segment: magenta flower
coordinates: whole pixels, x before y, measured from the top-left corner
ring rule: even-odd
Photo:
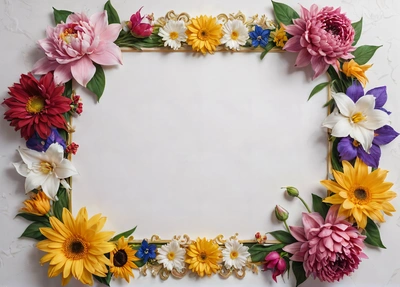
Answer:
[[[342,13],[340,13],[340,8],[335,9],[332,7],[325,7],[318,12],[318,6],[314,4],[311,7],[309,12],[305,7],[301,7],[301,18],[292,20],[294,24],[286,26],[286,32],[293,36],[288,41],[283,48],[286,51],[299,53],[295,65],[299,67],[307,66],[310,62],[314,73],[314,79],[327,71],[330,64],[338,71],[337,59],[350,59],[355,57],[350,53],[356,49],[352,46],[355,32],[349,19]]]
[[[294,255],[289,260],[303,262],[303,266],[307,277],[311,275],[321,281],[333,282],[342,279],[344,275],[349,275],[357,268],[362,258],[368,258],[362,251],[364,244],[363,242],[366,237],[360,234],[360,232],[348,222],[338,216],[339,205],[333,205],[329,210],[325,220],[319,213],[303,213],[302,219],[304,227],[289,227],[293,236],[298,242],[293,243],[284,247],[283,250]]]
[[[153,16],[151,15],[147,15],[141,16],[140,12],[143,7],[141,7],[136,13],[131,16],[130,20],[127,25],[131,32],[133,36],[140,38],[144,38],[148,37],[152,34],[153,30],[153,26],[152,24],[153,20]]]
[[[272,270],[273,273],[272,276],[273,279],[276,283],[277,281],[276,277],[283,274],[286,270],[286,261],[282,258],[278,252],[274,251],[271,251],[265,258],[265,262],[264,267],[262,271]]]
[[[102,65],[109,65],[122,64],[122,57],[120,48],[114,43],[117,38],[121,29],[121,24],[114,24],[108,25],[107,11],[94,14],[89,18],[83,13],[77,13],[69,15],[65,23],[58,24],[56,27],[47,27],[47,38],[38,41],[39,45],[44,51],[46,56],[35,63],[33,70],[33,74],[44,74],[50,71],[54,71],[54,79],[57,84],[65,83],[73,78],[80,84],[85,87],[95,74],[96,69],[93,62]]]

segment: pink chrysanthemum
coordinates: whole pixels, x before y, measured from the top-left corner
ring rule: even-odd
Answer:
[[[33,74],[44,74],[50,71],[54,71],[54,77],[57,84],[64,83],[73,78],[82,86],[86,86],[96,72],[96,68],[93,62],[102,65],[109,65],[122,64],[121,50],[114,42],[117,38],[121,29],[121,24],[108,24],[107,11],[102,11],[104,12],[93,14],[90,18],[83,13],[76,13],[69,15],[65,23],[58,24],[56,27],[47,27],[47,39],[39,40],[39,44],[47,56],[35,63],[33,70]]]
[[[338,206],[332,206],[329,210],[325,220],[319,213],[303,213],[302,219],[304,227],[290,227],[291,233],[298,242],[286,246],[282,249],[294,255],[290,259],[293,261],[303,262],[303,266],[307,277],[311,275],[315,278],[328,282],[340,281],[344,275],[349,275],[357,268],[362,258],[368,258],[362,251],[364,244],[363,242],[366,237],[360,234],[358,230],[342,218],[338,218]]]
[[[40,138],[45,139],[51,134],[51,127],[66,129],[66,121],[62,114],[68,112],[71,108],[71,100],[63,96],[64,86],[56,86],[53,78],[53,74],[50,72],[38,80],[30,73],[28,75],[22,74],[21,76],[20,83],[15,83],[9,90],[10,98],[5,99],[3,103],[10,109],[5,112],[5,119],[10,121],[10,125],[15,127],[15,130],[21,130],[21,136],[28,140],[36,132]]]
[[[296,60],[296,66],[301,67],[307,66],[310,62],[315,73],[314,79],[327,71],[330,64],[337,70],[337,59],[350,59],[355,57],[350,53],[356,49],[352,45],[354,38],[355,32],[350,20],[342,13],[340,13],[340,8],[335,9],[332,7],[325,7],[318,12],[318,5],[311,5],[310,11],[301,6],[301,18],[292,20],[294,24],[286,26],[286,32],[293,36],[288,41],[283,48],[284,50],[299,53]]]

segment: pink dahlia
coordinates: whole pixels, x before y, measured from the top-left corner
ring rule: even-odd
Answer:
[[[290,259],[293,261],[303,262],[303,266],[307,277],[311,275],[315,278],[329,282],[339,281],[345,275],[349,275],[357,268],[362,259],[368,257],[362,252],[365,236],[361,235],[358,230],[342,218],[338,217],[338,205],[330,207],[325,220],[319,213],[303,213],[302,219],[304,227],[290,227],[291,233],[298,242],[285,246],[283,250],[294,255]]]
[[[15,83],[9,90],[10,98],[5,99],[3,103],[10,109],[5,112],[5,119],[10,121],[10,125],[15,127],[15,130],[21,130],[21,136],[28,140],[36,132],[40,138],[47,139],[50,135],[52,131],[51,127],[66,129],[66,121],[62,114],[71,110],[71,100],[63,96],[64,86],[56,86],[53,79],[53,74],[50,72],[38,80],[30,73],[28,75],[22,74],[21,76],[20,83]]]
[[[38,41],[39,45],[44,51],[46,56],[34,64],[33,73],[38,74],[44,74],[50,71],[54,71],[54,78],[57,84],[64,83],[73,78],[80,84],[84,86],[91,80],[95,73],[96,69],[93,62],[102,65],[109,65],[122,64],[121,50],[117,45],[113,43],[117,38],[121,29],[121,24],[108,24],[107,11],[94,14],[89,18],[83,13],[77,13],[69,15],[65,23],[58,24],[56,27],[47,27],[47,38]]]
[[[293,20],[293,25],[286,26],[286,32],[293,36],[288,41],[283,48],[286,51],[299,53],[296,60],[296,66],[302,67],[306,66],[311,62],[312,69],[315,71],[314,79],[327,71],[330,64],[337,70],[337,59],[350,59],[354,57],[351,53],[356,48],[352,46],[355,32],[349,19],[342,13],[340,13],[340,8],[335,9],[332,7],[325,7],[318,12],[318,6],[314,4],[311,7],[309,12],[305,7],[301,7],[301,18]]]

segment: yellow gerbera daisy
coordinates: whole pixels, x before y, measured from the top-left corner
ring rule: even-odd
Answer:
[[[106,242],[110,239],[114,232],[100,232],[105,223],[106,218],[98,214],[88,219],[86,208],[81,208],[75,220],[68,209],[64,208],[62,215],[62,222],[55,217],[50,217],[51,228],[40,228],[40,232],[48,239],[38,242],[37,247],[41,250],[48,253],[40,259],[41,264],[49,261],[48,277],[55,277],[62,273],[62,286],[67,285],[72,276],[86,284],[93,285],[93,274],[104,278],[108,272],[106,265],[110,265],[110,261],[104,254],[111,252],[116,247],[112,242]]]
[[[343,172],[333,170],[335,181],[327,180],[320,181],[326,188],[335,194],[324,199],[324,202],[336,205],[340,205],[339,214],[351,219],[354,218],[357,224],[361,228],[365,228],[367,223],[367,217],[377,221],[384,222],[383,213],[389,215],[396,210],[388,201],[396,197],[396,193],[390,190],[394,183],[384,182],[388,171],[379,168],[368,174],[368,167],[361,159],[357,158],[354,167],[348,161],[343,161]]]
[[[110,254],[110,259],[111,263],[110,270],[116,278],[124,278],[129,284],[130,280],[129,276],[135,277],[132,271],[133,268],[137,269],[139,267],[131,261],[137,261],[140,259],[135,256],[136,250],[134,250],[129,246],[127,240],[126,242],[122,236],[118,241],[114,249]]]
[[[197,240],[190,245],[187,250],[185,262],[189,264],[189,268],[192,272],[197,273],[201,278],[205,275],[210,276],[215,273],[221,268],[219,264],[222,259],[222,254],[219,248],[219,245],[211,240],[197,238]]]
[[[25,207],[21,209],[22,212],[29,213],[41,216],[45,215],[49,212],[51,207],[50,204],[50,200],[43,191],[39,191],[37,194],[33,194],[29,200],[25,200],[24,203]]]
[[[191,19],[191,23],[187,25],[186,33],[188,37],[187,40],[187,44],[191,46],[194,51],[198,52],[200,51],[204,54],[208,53],[206,52],[212,53],[215,51],[217,46],[220,45],[220,40],[223,36],[222,29],[222,25],[218,23],[217,19],[214,17],[210,17],[202,15],[198,17]]]

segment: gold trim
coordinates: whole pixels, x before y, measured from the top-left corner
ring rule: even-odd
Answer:
[[[123,52],[154,52],[173,53],[192,52],[197,55],[202,56],[202,54],[197,52],[194,52],[190,46],[185,45],[180,48],[176,50],[164,47],[144,48],[140,50],[133,48],[126,47],[122,47],[121,50]],[[216,52],[240,53],[261,53],[265,50],[264,49],[260,47],[255,48],[253,47],[240,47],[240,50],[236,51],[237,50],[233,51],[223,46],[219,46],[217,47],[216,48]],[[267,53],[281,53],[285,52],[284,50],[277,48],[273,48]]]

